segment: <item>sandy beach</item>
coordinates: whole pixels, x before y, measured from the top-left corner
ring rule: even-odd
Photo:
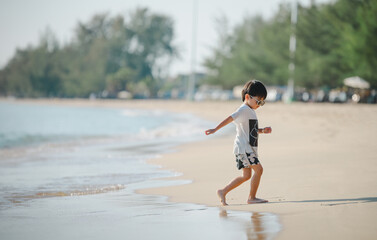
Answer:
[[[283,228],[277,239],[375,239],[377,235],[376,221],[377,215],[377,163],[376,165],[377,144],[375,140],[377,132],[377,105],[359,105],[303,104],[297,103],[289,105],[278,104],[268,104],[257,110],[261,126],[270,126],[274,129],[272,135],[260,135],[260,158],[264,168],[264,172],[258,194],[262,198],[269,199],[269,204],[246,205],[249,188],[247,183],[227,195],[229,205],[225,209],[259,212],[271,212],[280,215]],[[215,193],[218,188],[222,187],[240,173],[236,170],[232,150],[233,134],[224,137],[210,136],[208,141],[186,145],[180,148],[178,152],[152,162],[183,173],[182,179],[193,179],[193,184],[159,189],[151,189],[144,192],[171,196],[171,201],[200,203],[212,206],[219,206],[219,201]],[[202,115],[220,122],[238,106],[238,102],[222,104],[214,102],[212,107],[204,106]]]
[[[226,209],[256,213],[273,213],[279,216],[282,228],[276,239],[376,239],[377,235],[377,156],[377,105],[294,103],[290,104],[276,103],[268,103],[257,110],[260,127],[271,126],[273,130],[271,135],[260,135],[259,153],[264,172],[257,196],[269,200],[267,204],[246,204],[250,184],[245,183],[227,195],[228,206],[222,207],[216,194],[216,190],[224,186],[240,173],[236,168],[232,149],[235,132],[230,129],[224,130],[223,134],[216,134],[208,136],[207,140],[186,144],[160,158],[150,160],[149,163],[184,174],[172,180],[192,180],[190,184],[175,186],[146,189],[137,192],[145,194],[169,196],[169,201],[181,203],[194,203]],[[35,103],[86,106],[96,106],[117,108],[158,109],[182,113],[191,113],[214,123],[213,127],[229,115],[240,105],[242,101],[220,102],[195,102],[150,100],[142,101],[32,100],[26,102]]]

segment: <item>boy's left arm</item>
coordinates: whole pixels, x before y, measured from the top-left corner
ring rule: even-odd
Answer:
[[[263,133],[268,134],[272,132],[272,128],[270,127],[266,127],[264,128],[258,129],[258,133]]]

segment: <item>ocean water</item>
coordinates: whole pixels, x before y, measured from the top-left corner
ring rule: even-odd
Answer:
[[[179,115],[166,113],[158,110],[152,111],[100,108],[67,107],[62,106],[17,104],[5,103],[0,103],[0,149],[5,148],[21,146],[36,145],[48,142],[58,142],[87,139],[91,138],[122,137],[132,138],[143,137],[151,139],[161,137],[188,136],[197,134],[198,127],[203,123],[198,119],[192,116],[183,114]],[[188,124],[186,129],[182,127],[184,123]],[[191,122],[184,122],[187,118]]]
[[[126,239],[177,239],[205,239],[199,236],[215,237],[222,239],[272,239],[281,228],[277,216],[269,213],[246,213],[227,211],[191,204],[176,204],[167,202],[163,197],[134,194],[137,189],[178,184],[186,184],[190,182],[159,180],[181,174],[162,170],[157,166],[146,164],[147,159],[159,157],[163,153],[171,151],[179,144],[204,138],[203,131],[214,124],[189,114],[174,114],[158,110],[151,111],[130,109],[116,109],[93,107],[74,107],[0,102],[0,235],[8,239],[22,239],[26,237],[33,239],[62,239],[79,237],[95,239],[102,239],[106,236],[117,239],[127,235]],[[209,224],[207,230],[200,235],[187,226],[200,228],[204,224]],[[214,230],[223,227],[229,228],[229,233]],[[146,223],[151,231],[141,232]],[[105,224],[113,221],[111,227]],[[85,223],[76,219],[86,219]],[[169,228],[174,225],[175,230]]]
[[[144,161],[150,158],[157,157],[162,153],[170,150],[178,144],[200,138],[204,129],[209,123],[188,114],[173,114],[157,110],[153,111],[124,109],[116,109],[92,107],[73,107],[44,105],[18,104],[6,102],[0,105],[0,208],[10,207],[15,203],[21,203],[31,199],[51,197],[95,194],[121,190],[131,183],[140,182],[151,179],[170,176],[176,174],[156,170],[156,166],[147,165]]]

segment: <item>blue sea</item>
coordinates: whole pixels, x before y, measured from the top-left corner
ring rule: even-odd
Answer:
[[[156,110],[154,111],[123,109],[115,109],[95,107],[74,107],[43,105],[0,103],[0,148],[6,148],[35,145],[39,145],[45,143],[51,143],[64,142],[76,140],[83,141],[86,139],[97,139],[113,137],[124,137],[126,141],[139,137],[148,139],[157,138],[184,136],[189,138],[199,133],[196,130],[203,127],[204,122],[190,115],[180,114],[172,114]],[[187,124],[187,128],[182,126]]]
[[[129,184],[154,178],[164,177],[173,174],[159,171],[143,162],[148,159],[156,157],[163,152],[171,151],[174,145],[200,138],[208,122],[188,114],[175,114],[154,110],[117,109],[96,107],[75,107],[47,105],[23,104],[4,102],[0,104],[0,160],[2,167],[0,171],[0,207],[9,207],[12,201],[21,202],[29,199],[45,197],[94,194],[123,189]]]
[[[144,110],[120,108],[63,106],[48,104],[36,104],[7,101],[0,101],[0,235],[8,239],[65,239],[69,237],[87,237],[91,239],[101,239],[105,236],[117,239],[128,235],[127,239],[175,239],[184,231],[185,235],[178,238],[185,239],[199,238],[186,226],[200,227],[210,221],[214,222],[203,236],[223,239],[249,239],[250,230],[262,224],[264,233],[254,232],[255,236],[263,236],[270,240],[281,229],[276,215],[266,213],[260,214],[225,211],[198,205],[168,203],[164,197],[140,195],[135,193],[137,189],[189,183],[189,181],[160,180],[179,175],[179,173],[163,170],[158,166],[147,164],[146,160],[159,157],[164,153],[175,151],[175,147],[180,144],[204,139],[203,131],[215,124],[190,114],[171,113],[159,110]],[[234,229],[230,233],[214,232],[219,226],[228,226]],[[154,234],[140,232],[136,229],[143,229],[146,222]],[[158,230],[176,225],[177,231]],[[106,229],[113,232],[104,235],[97,229]],[[113,220],[113,227],[105,225]],[[79,219],[86,219],[83,223]],[[242,227],[237,226],[242,222]]]

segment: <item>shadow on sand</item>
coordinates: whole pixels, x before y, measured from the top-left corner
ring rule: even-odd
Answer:
[[[362,198],[353,198],[333,199],[325,199],[311,200],[291,201],[286,201],[282,200],[270,202],[267,204],[284,203],[321,203],[321,205],[328,206],[340,205],[351,204],[355,204],[368,203],[377,202],[377,197],[366,197]]]
[[[283,198],[282,197],[278,197],[278,201],[270,201],[266,203],[260,203],[263,204],[273,204],[294,203],[321,203],[321,205],[326,206],[344,205],[349,204],[357,204],[368,203],[377,202],[377,197],[373,197],[355,198],[332,199],[325,199],[309,200],[291,201],[287,201]],[[238,206],[249,205],[251,204],[230,204],[233,206]]]

